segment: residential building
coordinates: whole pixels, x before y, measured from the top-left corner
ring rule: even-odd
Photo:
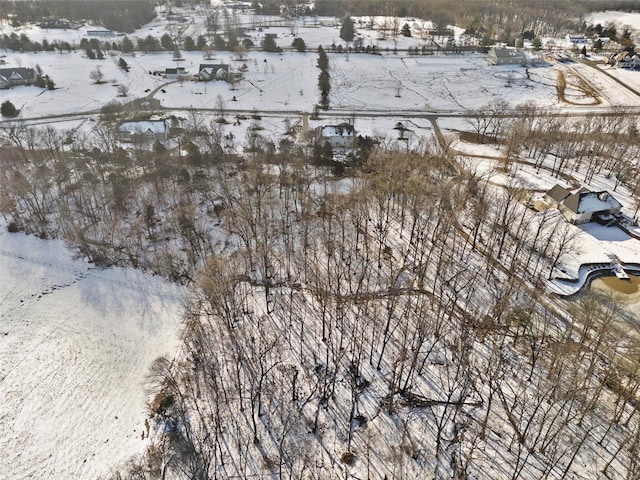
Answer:
[[[507,64],[514,65],[524,65],[527,63],[527,59],[523,49],[513,48],[505,48],[495,47],[490,49],[487,56],[487,60],[494,65],[503,65]]]
[[[199,64],[198,74],[196,74],[196,80],[200,81],[221,80],[227,80],[229,73],[229,66],[226,64]]]
[[[167,138],[167,127],[164,120],[152,120],[148,121],[137,121],[125,122],[120,125],[118,129],[120,141],[127,143],[136,143],[151,144],[157,141],[164,142]]]
[[[593,221],[599,221],[603,223],[613,220],[621,213],[622,206],[608,191],[600,191],[596,192],[590,191],[584,187],[572,192],[556,184],[552,189],[547,192],[546,197],[551,203],[556,205],[567,221],[573,224],[581,224]]]
[[[345,124],[333,125],[327,125],[316,128],[318,145],[329,145],[335,149],[351,149],[355,148],[355,133],[354,126],[349,124],[343,123]]]
[[[89,37],[93,37],[108,38],[113,37],[116,35],[113,31],[109,30],[87,30],[87,36]]]
[[[5,89],[17,86],[27,85],[31,85],[35,83],[35,70],[31,68],[19,67],[14,67],[12,68],[0,68],[0,89]]]

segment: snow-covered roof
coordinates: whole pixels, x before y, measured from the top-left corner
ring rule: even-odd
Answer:
[[[157,121],[149,121],[127,122],[122,123],[119,128],[119,132],[127,132],[131,134],[136,134],[143,133],[149,131],[155,134],[161,134],[165,133],[166,129],[165,123],[162,119]]]
[[[566,208],[572,212],[577,214],[602,212],[622,208],[622,206],[612,195],[605,191],[598,192],[582,191],[578,191],[566,197],[562,203]]]
[[[525,58],[524,52],[522,49],[512,48],[502,48],[497,47],[490,49],[495,53],[496,58]]]
[[[578,206],[578,213],[609,211],[617,208],[621,208],[622,206],[612,195],[605,191],[601,192],[587,192],[580,194],[580,200]]]
[[[324,137],[349,137],[354,135],[354,129],[352,125],[345,124],[343,125],[329,125],[321,127],[321,135]]]
[[[22,67],[10,67],[6,68],[0,68],[0,75],[6,78],[23,79],[33,79],[35,76],[35,70],[30,68]]]

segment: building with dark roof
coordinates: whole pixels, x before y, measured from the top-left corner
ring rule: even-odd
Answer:
[[[495,47],[490,49],[487,55],[487,60],[494,65],[503,65],[507,64],[516,65],[524,65],[527,63],[527,59],[524,50],[515,48],[503,48]]]
[[[567,221],[573,224],[582,224],[597,220],[605,222],[612,220],[621,213],[622,206],[608,191],[602,191],[594,192],[583,187],[573,192],[569,191],[563,187],[556,185],[546,193],[546,197],[549,202],[556,205]]]
[[[19,67],[15,67],[13,68],[0,68],[0,89],[5,89],[17,86],[26,85],[31,85],[35,83],[35,70],[31,68]]]

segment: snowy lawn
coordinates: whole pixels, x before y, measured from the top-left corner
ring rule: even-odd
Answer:
[[[175,356],[179,348],[178,333],[182,290],[159,279],[128,269],[100,269],[82,261],[74,260],[61,241],[43,241],[31,236],[7,233],[3,223],[0,229],[0,403],[0,479],[46,478],[67,479],[92,478],[104,474],[131,456],[143,452],[147,445],[145,377],[153,360],[162,355]]]

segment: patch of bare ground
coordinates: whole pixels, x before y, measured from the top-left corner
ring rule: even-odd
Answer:
[[[568,84],[565,72],[559,70],[558,72],[556,85],[557,95],[560,102],[572,105],[584,106],[591,105],[599,105],[601,102],[597,90],[583,78],[573,72],[572,73],[575,78],[575,83]],[[566,92],[568,86],[575,89],[581,93],[587,98],[591,98],[593,102],[589,103],[577,102],[567,99]]]

